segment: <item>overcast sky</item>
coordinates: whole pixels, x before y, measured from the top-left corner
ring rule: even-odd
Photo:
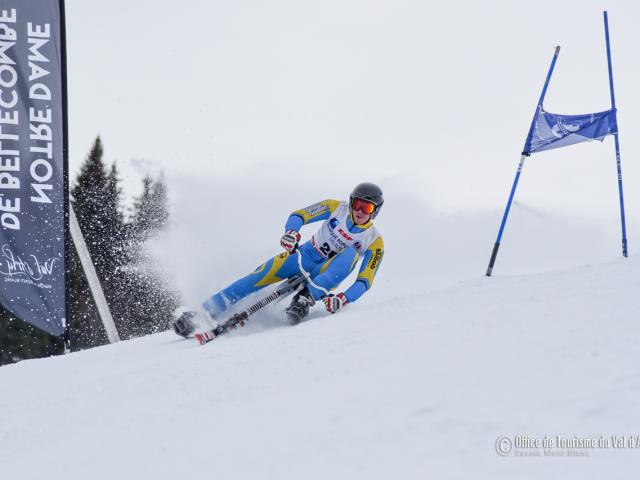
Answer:
[[[638,9],[634,1],[449,1],[323,1],[109,0],[67,0],[71,166],[74,174],[98,133],[103,137],[107,161],[117,160],[130,193],[137,188],[142,171],[164,171],[170,186],[197,176],[240,181],[248,175],[275,179],[283,169],[299,169],[299,184],[326,182],[330,193],[345,191],[360,179],[403,183],[440,209],[502,209],[555,45],[563,46],[544,106],[555,113],[586,113],[610,109],[602,11],[609,9],[624,178],[630,217],[638,216],[640,128],[640,73]],[[526,164],[518,200],[531,207],[617,219],[617,189],[613,142],[610,137],[602,144],[584,144],[535,155]]]

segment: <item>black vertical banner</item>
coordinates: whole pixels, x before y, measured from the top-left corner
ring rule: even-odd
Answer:
[[[65,241],[67,204],[66,125],[66,95],[63,0],[0,0],[0,301],[5,308],[23,320],[54,335],[64,334],[66,313],[65,298]]]

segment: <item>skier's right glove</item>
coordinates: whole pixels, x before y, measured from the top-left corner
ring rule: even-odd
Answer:
[[[300,233],[294,230],[287,230],[285,234],[281,238],[280,243],[283,248],[291,254],[298,246],[299,240],[300,242],[301,237]]]
[[[323,301],[327,310],[331,313],[335,313],[345,306],[349,302],[344,294],[345,293],[338,293],[337,295],[331,294],[328,295],[323,298]]]

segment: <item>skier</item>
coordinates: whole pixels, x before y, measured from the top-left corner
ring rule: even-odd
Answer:
[[[279,241],[285,251],[262,264],[254,271],[213,295],[203,303],[204,310],[215,320],[230,307],[248,295],[272,284],[299,274],[298,255],[300,255],[302,267],[309,273],[313,284],[309,283],[296,294],[286,310],[290,323],[297,324],[308,315],[309,309],[321,298],[328,312],[335,313],[356,300],[371,288],[375,276],[380,266],[384,251],[383,239],[372,223],[383,205],[383,194],[379,187],[371,183],[361,183],[355,187],[348,202],[328,199],[291,213],[285,225],[285,232]],[[336,294],[322,292],[335,289],[353,270],[360,256],[363,260],[355,282],[346,291]],[[300,245],[301,236],[299,230],[303,225],[324,220],[321,226],[311,239]],[[174,327],[178,334],[188,336],[193,330],[193,326],[175,322]]]

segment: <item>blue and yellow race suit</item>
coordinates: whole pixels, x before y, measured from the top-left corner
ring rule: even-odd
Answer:
[[[297,256],[301,255],[302,266],[310,275],[314,283],[328,290],[335,289],[354,269],[359,258],[362,257],[362,263],[355,282],[344,293],[348,302],[352,303],[370,289],[384,254],[384,246],[382,238],[377,230],[370,221],[362,225],[356,225],[353,220],[348,202],[328,199],[291,213],[285,225],[285,231],[292,230],[299,231],[303,225],[324,220],[319,230],[294,253],[284,252],[268,260],[248,275],[236,281],[204,302],[203,306],[211,315],[215,317],[246,296],[266,286],[293,276],[299,273],[298,260]],[[309,284],[309,291],[316,300],[322,298],[323,292]]]

